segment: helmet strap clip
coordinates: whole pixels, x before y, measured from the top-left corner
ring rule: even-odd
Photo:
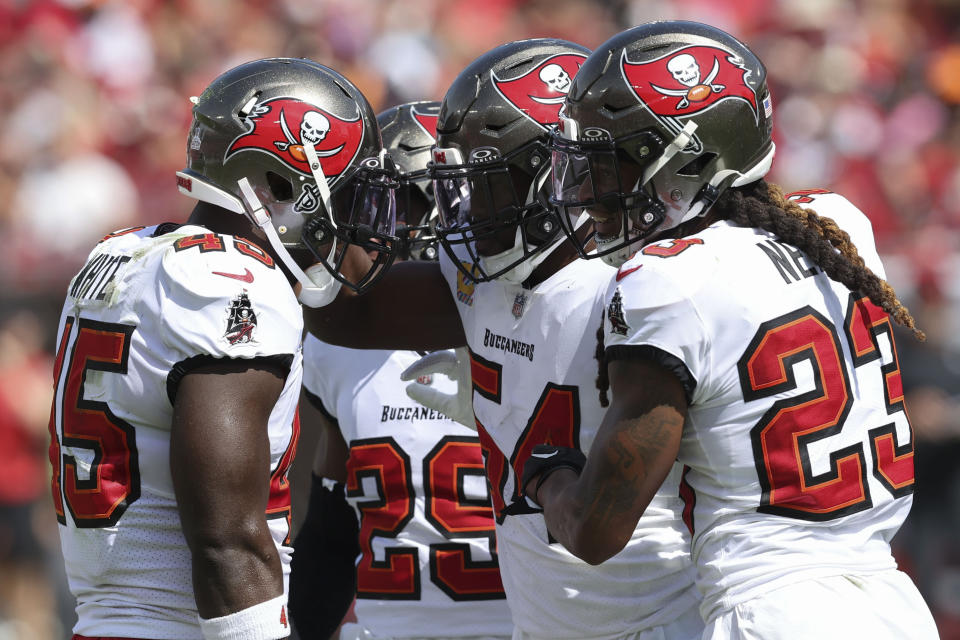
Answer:
[[[341,283],[324,268],[322,273],[315,269],[316,265],[310,268],[311,275],[307,275],[299,266],[284,246],[271,221],[268,213],[254,191],[248,180],[246,177],[239,179],[238,184],[250,217],[266,236],[275,254],[303,288],[298,298],[301,302],[312,307],[320,307],[333,301],[339,291]],[[334,239],[330,257],[334,254],[336,243]]]
[[[332,206],[331,192],[314,145],[306,140],[303,145],[304,152],[307,158],[311,173],[320,192],[321,199],[328,217],[333,229],[337,228],[336,222]]]

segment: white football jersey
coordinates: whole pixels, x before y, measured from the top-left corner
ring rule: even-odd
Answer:
[[[288,546],[290,502],[286,473],[294,454],[298,431],[296,411],[302,377],[301,350],[302,315],[285,275],[263,251],[247,241],[191,225],[154,236],[158,227],[139,227],[111,234],[93,249],[85,265],[70,283],[59,326],[51,436],[52,487],[69,585],[77,600],[78,623],[73,631],[81,635],[168,639],[201,639],[192,584],[191,556],[182,532],[171,478],[169,444],[173,404],[179,382],[192,368],[222,358],[272,358],[290,369],[281,395],[268,423],[272,470],[267,521],[282,560],[285,585],[291,551]],[[237,460],[237,469],[222,469],[223,473],[242,472],[243,460]]]
[[[411,351],[357,350],[330,345],[308,334],[304,346],[304,387],[337,422],[350,451],[347,463],[347,500],[356,510],[360,523],[355,612],[360,625],[377,637],[423,638],[461,636],[511,636],[512,627],[498,568],[494,524],[477,433],[408,398],[399,374],[421,356]],[[446,393],[456,393],[455,383],[442,374],[419,378],[418,384],[429,384]]]
[[[807,255],[765,231],[718,222],[694,236],[648,244],[621,267],[609,290],[605,338],[608,357],[629,357],[631,352],[664,357],[687,381],[689,412],[678,457],[685,466],[681,492],[687,502],[686,518],[693,531],[693,553],[705,599],[701,610],[708,621],[725,609],[777,587],[811,577],[881,571],[895,566],[888,543],[910,510],[914,480],[912,434],[903,405],[903,395],[890,318],[865,297],[828,278]],[[793,197],[847,231],[869,269],[884,278],[869,220],[842,196],[823,192],[804,192]]]
[[[615,271],[598,260],[576,260],[531,290],[497,280],[478,284],[465,278],[444,252],[439,262],[455,297],[471,354],[474,406],[497,522],[497,537],[504,585],[516,627],[531,638],[609,638],[669,623],[698,603],[689,551],[689,537],[680,519],[682,504],[678,495],[679,467],[670,475],[624,550],[598,567],[582,562],[549,537],[541,511],[531,509],[519,494],[518,479],[534,445],[546,443],[589,450],[604,415],[595,384],[598,369],[595,357],[605,286]]]

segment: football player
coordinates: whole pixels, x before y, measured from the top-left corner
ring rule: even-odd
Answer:
[[[438,233],[442,247],[440,263],[408,262],[397,265],[365,296],[341,296],[328,313],[311,314],[309,324],[322,340],[372,348],[437,349],[466,346],[470,351],[456,362],[431,356],[405,376],[432,372],[432,366],[469,370],[457,394],[425,393],[429,387],[412,383],[410,392],[478,430],[493,505],[502,580],[515,624],[514,638],[636,638],[641,636],[698,639],[702,630],[686,531],[680,520],[679,469],[632,535],[631,543],[609,564],[596,568],[573,557],[549,536],[541,513],[521,496],[519,480],[535,444],[546,440],[588,452],[603,411],[594,391],[595,340],[606,283],[615,270],[599,261],[578,260],[574,245],[566,242],[547,200],[550,188],[549,128],[558,122],[560,108],[572,79],[590,51],[578,45],[552,38],[507,43],[481,56],[458,75],[442,100],[431,172],[440,215]]]
[[[296,539],[292,566],[290,607],[295,626],[302,637],[329,638],[338,626],[355,595],[356,624],[344,625],[339,638],[510,638],[512,627],[497,564],[494,524],[477,433],[436,411],[419,405],[407,396],[399,375],[421,357],[416,351],[356,350],[327,344],[308,334],[304,346],[304,397],[319,412],[313,425],[304,420],[303,427],[321,429],[313,470],[310,504],[305,522]],[[397,228],[403,258],[436,260],[435,205],[426,169],[435,140],[439,102],[413,102],[390,108],[377,116],[383,142],[399,169]],[[444,376],[422,376],[417,383],[444,393],[453,393],[452,382]]]
[[[216,78],[194,102],[193,121],[187,139],[187,167],[176,174],[180,191],[198,201],[186,223],[130,228],[111,233],[98,244],[70,284],[60,320],[51,431],[52,488],[69,585],[77,600],[76,638],[271,639],[288,637],[291,629],[286,610],[289,557],[290,500],[286,474],[294,455],[299,430],[296,410],[301,386],[301,309],[290,283],[299,282],[301,302],[317,305],[328,301],[342,283],[362,290],[390,260],[393,249],[393,171],[381,161],[382,149],[373,111],[355,85],[331,69],[304,59],[264,59],[243,64]],[[321,265],[334,266],[352,241],[373,252],[372,271],[355,280]]]
[[[891,323],[898,322],[922,336],[884,278],[869,220],[844,197],[817,189],[785,197],[780,188],[763,180],[775,153],[771,135],[772,104],[762,63],[748,47],[720,29],[689,22],[660,22],[633,28],[608,40],[587,59],[567,95],[564,118],[553,139],[554,196],[567,213],[562,219],[583,253],[619,267],[607,293],[601,376],[608,376],[613,400],[585,462],[576,450],[547,446],[534,449],[538,465],[525,470],[524,491],[544,509],[548,531],[572,553],[593,563],[615,561],[678,458],[685,465],[682,486],[707,627],[704,639],[937,638],[932,615],[910,579],[898,570],[888,544],[910,510],[914,483],[912,434],[905,409]],[[572,231],[585,209],[596,222],[596,250],[586,246]]]

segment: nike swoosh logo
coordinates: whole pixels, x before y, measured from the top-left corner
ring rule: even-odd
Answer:
[[[245,274],[237,274],[221,272],[211,272],[215,275],[219,275],[221,276],[239,280],[247,283],[251,283],[254,281],[254,277],[249,269],[245,269]]]
[[[532,452],[531,457],[535,457],[543,459],[550,458],[558,454],[560,452],[556,451],[552,452],[548,454],[538,453],[533,453]]]
[[[617,283],[630,274],[640,269],[643,265],[642,264],[637,266],[630,268],[626,270],[619,270],[616,276]]]

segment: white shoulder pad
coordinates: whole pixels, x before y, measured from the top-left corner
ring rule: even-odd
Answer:
[[[673,355],[684,363],[696,379],[700,379],[709,364],[709,341],[699,312],[695,303],[695,294],[707,279],[699,276],[693,267],[706,268],[701,262],[714,258],[712,252],[704,252],[703,257],[681,261],[679,257],[670,259],[669,268],[657,263],[657,258],[638,254],[622,266],[610,284],[605,302],[604,339],[606,349],[617,346],[651,346]]]
[[[246,358],[295,353],[299,350],[303,324],[301,309],[283,272],[270,260],[251,255],[259,250],[240,239],[218,234],[178,235],[164,255],[157,276],[165,342],[184,356],[207,355],[218,357]]]
[[[830,192],[808,194],[801,196],[799,200],[795,200],[802,206],[813,210],[822,217],[827,217],[833,219],[841,229],[847,232],[867,266],[879,277],[884,278],[884,270],[876,250],[875,241],[871,221],[862,211],[842,195]]]

